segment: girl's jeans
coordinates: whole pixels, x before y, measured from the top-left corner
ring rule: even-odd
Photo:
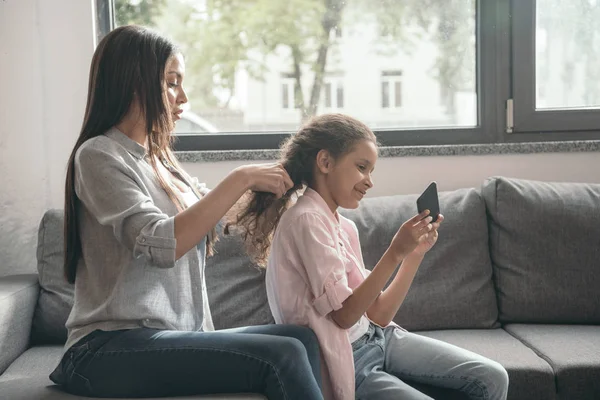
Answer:
[[[406,383],[403,380],[434,386],[459,390],[471,399],[506,400],[508,385],[508,374],[500,364],[472,352],[444,342],[408,332],[393,326],[384,329],[371,323],[366,334],[353,343],[356,378],[356,399],[381,400],[395,399],[412,400],[432,399]]]

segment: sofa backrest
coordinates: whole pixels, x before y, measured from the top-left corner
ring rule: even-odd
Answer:
[[[449,192],[440,192],[440,208],[445,220],[440,228],[438,242],[426,256],[400,309],[393,320],[408,330],[478,328],[490,328],[496,326],[498,310],[492,280],[492,270],[488,247],[488,230],[484,202],[477,189],[461,189]],[[346,210],[342,213],[354,221],[358,227],[365,266],[371,270],[383,254],[402,223],[417,213],[416,200],[418,195],[399,195],[387,197],[369,198],[362,201],[357,210]]]
[[[224,237],[221,227],[218,227],[220,238],[215,247],[215,255],[206,259],[206,281],[213,322],[216,329],[232,328],[236,327],[274,323],[274,319],[268,305],[265,282],[265,270],[258,267],[251,262],[245,252],[244,244],[239,236],[229,235]]]
[[[490,231],[490,252],[493,266],[499,306],[499,318],[503,322],[598,324],[600,320],[600,185],[577,183],[553,183],[496,177],[485,180],[482,190],[488,212]]]
[[[73,304],[74,286],[68,283],[64,278],[63,269],[64,252],[63,247],[63,226],[64,216],[62,210],[52,209],[45,213],[39,225],[37,253],[39,282],[40,282],[40,292],[32,323],[32,342],[36,344],[55,343],[65,343],[67,335],[65,324]]]
[[[498,313],[492,281],[492,268],[488,250],[488,229],[483,199],[476,189],[463,189],[458,191],[440,193],[440,207],[446,218],[442,226],[438,243],[426,257],[401,308],[395,318],[396,322],[410,330],[466,328],[488,328],[496,326]],[[222,236],[216,247],[216,256],[208,258],[206,268],[207,286],[215,328],[220,329],[241,326],[274,323],[268,304],[264,282],[264,272],[252,264],[246,254],[239,236]],[[50,210],[44,216],[40,225],[38,248],[38,267],[41,291],[34,319],[33,338],[36,343],[63,343],[66,339],[65,323],[73,303],[73,286],[66,283],[62,271],[62,231],[63,215],[61,210]],[[358,210],[341,210],[343,214],[354,220],[358,227],[366,266],[371,270],[383,253],[401,224],[416,213],[416,194],[365,199]]]

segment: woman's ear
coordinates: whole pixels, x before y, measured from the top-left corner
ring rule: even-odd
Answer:
[[[317,168],[321,173],[326,174],[330,172],[333,165],[333,158],[332,158],[330,153],[326,150],[321,150],[317,153],[316,160],[316,164]]]

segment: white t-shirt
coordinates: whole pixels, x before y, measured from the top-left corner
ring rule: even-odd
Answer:
[[[352,327],[348,329],[349,339],[352,344],[354,342],[366,333],[368,329],[370,323],[367,317],[364,314]]]

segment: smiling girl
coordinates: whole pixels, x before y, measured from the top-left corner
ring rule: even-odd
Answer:
[[[408,380],[430,385],[458,390],[471,399],[505,399],[507,395],[508,376],[504,368],[496,362],[450,344],[408,332],[392,322],[407,293],[425,255],[436,243],[443,215],[433,224],[428,210],[409,219],[399,228],[388,248],[371,272],[364,267],[356,224],[338,213],[338,208],[354,209],[373,186],[372,176],[378,156],[376,137],[366,125],[345,115],[331,114],[313,118],[282,146],[281,162],[295,185],[280,199],[267,193],[255,193],[239,205],[231,223],[241,229],[250,253],[258,264],[267,266],[266,281],[269,305],[277,323],[303,325],[312,328],[318,337],[323,361],[324,397],[328,399],[430,399],[425,395],[403,381]],[[383,290],[399,264],[400,268],[387,289]],[[304,190],[296,202],[292,201]]]

